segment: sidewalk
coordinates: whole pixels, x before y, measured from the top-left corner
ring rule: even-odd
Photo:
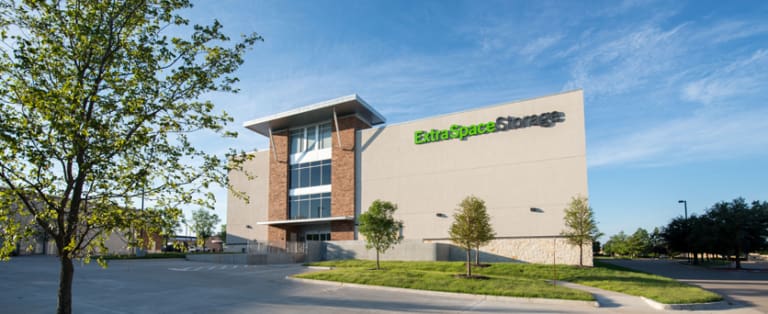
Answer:
[[[625,294],[577,284],[568,282],[557,281],[557,285],[569,288],[585,291],[590,293],[594,296],[598,303],[600,308],[610,309],[617,312],[631,312],[635,313],[644,311],[649,312],[653,311],[653,308],[639,297]]]

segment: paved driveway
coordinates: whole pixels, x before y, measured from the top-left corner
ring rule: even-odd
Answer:
[[[674,260],[662,260],[638,259],[636,260],[603,260],[606,262],[676,279],[680,281],[699,286],[705,289],[716,292],[722,295],[730,302],[737,306],[751,307],[768,314],[768,271],[716,269],[710,269],[702,267],[686,265]]]
[[[320,285],[286,280],[287,275],[308,271],[299,265],[247,266],[200,263],[176,259],[172,260],[150,260],[112,261],[108,269],[101,269],[96,264],[76,266],[73,299],[73,312],[78,313],[329,313],[335,314],[358,313],[615,313],[657,313],[649,307],[628,307],[623,305],[620,298],[612,298],[603,309],[580,304],[538,304],[525,302],[457,296],[433,296],[410,292],[373,290],[341,286]],[[58,261],[53,257],[34,256],[14,258],[9,262],[0,262],[0,313],[55,313],[58,278]],[[740,313],[739,309],[731,309],[723,312]]]
[[[589,313],[595,309],[587,306],[579,307],[560,305],[523,304],[466,298],[448,298],[393,291],[382,291],[302,283],[284,279],[287,275],[308,271],[299,265],[248,266],[201,263],[177,259],[173,260],[149,260],[113,261],[107,270],[92,264],[76,267],[73,298],[73,312],[78,313],[314,313],[389,313],[410,312],[431,313],[482,312],[499,313],[521,312],[552,313]],[[15,258],[0,265],[0,313],[55,313],[58,266],[57,260],[50,257],[35,256]]]

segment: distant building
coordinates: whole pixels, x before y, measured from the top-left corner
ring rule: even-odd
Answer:
[[[15,253],[19,255],[57,255],[57,249],[54,241],[41,229],[34,226],[37,230],[33,236],[27,239],[23,239],[16,244],[17,248]],[[126,254],[132,254],[136,251],[129,247],[129,243],[128,231],[122,232],[113,232],[106,238],[105,245],[107,249],[107,254],[121,255]],[[152,253],[157,252],[161,252],[165,244],[163,238],[158,235],[149,236],[143,233],[142,235],[145,246],[144,251]],[[33,224],[32,217],[22,217],[17,215],[15,219],[20,220],[25,224]]]

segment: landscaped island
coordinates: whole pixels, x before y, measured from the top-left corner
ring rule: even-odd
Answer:
[[[333,267],[333,270],[301,274],[294,277],[300,278],[415,289],[503,296],[581,300],[591,301],[595,298],[589,293],[559,286],[555,288],[551,283],[553,276],[553,265],[513,263],[497,263],[485,268],[475,268],[475,274],[488,277],[488,279],[470,279],[460,278],[454,275],[464,273],[464,262],[415,262],[393,261],[382,262],[382,270],[370,270],[375,267],[375,261],[347,260],[333,261],[316,262],[308,265]],[[639,272],[604,263],[595,260],[595,267],[557,266],[557,280],[564,281],[644,297],[666,304],[701,303],[718,301],[722,299],[719,295],[699,288],[681,283],[669,278]]]

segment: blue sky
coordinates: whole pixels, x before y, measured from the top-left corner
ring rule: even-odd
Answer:
[[[219,108],[236,117],[229,129],[241,132],[238,140],[224,141],[200,134],[196,141],[212,152],[222,152],[230,147],[267,149],[266,139],[241,127],[244,121],[356,92],[394,123],[580,88],[585,94],[589,196],[601,230],[608,235],[665,225],[669,220],[684,213],[680,198],[688,201],[689,213],[700,213],[716,202],[742,196],[749,200],[768,200],[768,39],[768,2],[760,1],[420,1],[201,1],[183,13],[197,23],[210,23],[215,18],[223,22],[226,32],[234,36],[255,31],[265,38],[248,55],[239,73],[241,93],[234,95],[210,95]],[[223,218],[226,214],[226,193],[218,190],[219,202],[216,212]]]

